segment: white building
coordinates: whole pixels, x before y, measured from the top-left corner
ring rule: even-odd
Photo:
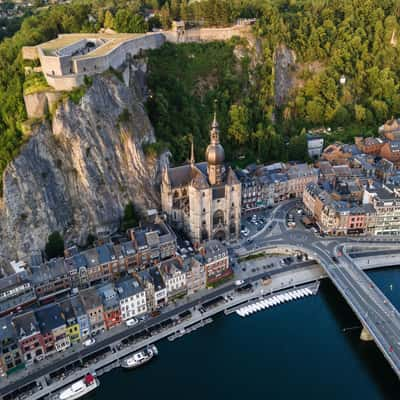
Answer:
[[[320,136],[319,136],[308,134],[307,137],[307,146],[308,154],[310,158],[319,158],[321,155],[323,150],[324,144],[324,139]]]
[[[135,278],[130,278],[119,283],[116,287],[120,300],[121,317],[124,321],[142,314],[147,312],[147,307],[146,294],[144,289]]]
[[[186,274],[186,278],[187,294],[190,295],[195,293],[206,288],[206,271],[203,262],[199,258],[201,257],[191,257],[184,260],[184,267]]]
[[[146,293],[147,305],[149,311],[153,311],[158,309],[166,305],[168,301],[168,294],[166,286],[159,270],[156,266],[137,272],[137,275]]]
[[[160,264],[160,271],[165,283],[167,291],[168,298],[180,295],[186,293],[187,289],[186,275],[183,269],[181,264],[177,258],[175,258],[165,261]]]

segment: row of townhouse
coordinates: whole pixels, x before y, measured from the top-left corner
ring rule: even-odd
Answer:
[[[306,212],[314,218],[321,231],[326,234],[333,235],[362,234],[368,232],[370,224],[374,214],[374,208],[369,204],[360,204],[356,202],[346,201],[336,199],[332,193],[329,193],[316,184],[309,184],[306,188],[303,195],[303,201]]]
[[[271,207],[286,199],[293,198],[301,198],[305,187],[309,183],[318,181],[318,170],[311,165],[305,164],[275,163],[275,164],[264,166],[254,166],[236,172],[242,185],[242,212],[248,212],[258,210],[267,207]]]
[[[141,269],[119,280],[80,290],[77,294],[58,302],[53,302],[27,312],[8,315],[0,319],[0,374],[9,373],[25,365],[42,359],[50,354],[63,351],[73,344],[112,328],[128,320],[162,308],[177,297],[195,293],[232,275],[227,248],[221,242],[214,240],[205,244],[196,256],[184,260],[179,257],[174,257],[160,262],[145,269]]]
[[[0,316],[20,309],[36,302],[44,303],[50,302],[59,297],[75,290],[90,287],[105,282],[118,280],[121,276],[130,275],[137,271],[156,265],[162,261],[175,256],[176,252],[176,236],[169,226],[161,220],[157,220],[157,222],[141,227],[129,230],[129,240],[118,244],[106,243],[84,251],[79,252],[77,248],[73,247],[66,250],[64,258],[57,258],[43,263],[40,257],[34,257],[29,265],[25,265],[25,269],[5,278],[0,280]]]
[[[303,196],[303,203],[308,214],[314,217],[315,221],[322,232],[332,235],[362,234],[385,235],[398,235],[400,232],[400,192],[396,187],[375,182],[368,184],[363,190],[362,202],[339,201],[335,199],[331,192],[329,193],[316,184],[311,184],[307,186]]]

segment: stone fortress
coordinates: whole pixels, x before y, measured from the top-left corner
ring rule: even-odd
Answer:
[[[162,33],[132,34],[97,33],[99,34],[62,34],[55,39],[37,46],[23,47],[22,52],[24,60],[40,60],[41,69],[49,85],[56,90],[67,91],[84,84],[84,77],[103,72],[111,68],[118,69],[131,57],[137,56],[142,50],[158,48],[165,42],[165,37]]]
[[[23,60],[40,60],[40,69],[44,75],[48,84],[57,91],[68,91],[83,84],[85,76],[89,76],[106,71],[111,68],[120,69],[130,58],[140,55],[142,51],[161,47],[166,41],[174,43],[209,41],[218,40],[227,40],[235,36],[250,37],[251,33],[249,24],[242,23],[228,28],[205,28],[185,29],[185,22],[174,22],[172,30],[140,34],[96,33],[60,34],[56,39],[34,46],[25,46],[22,50]],[[124,75],[125,80],[130,79]]]

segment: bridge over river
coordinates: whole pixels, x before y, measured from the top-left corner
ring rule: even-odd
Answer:
[[[348,238],[344,237],[330,238],[323,238],[304,229],[287,229],[285,222],[285,214],[294,206],[289,203],[286,207],[282,207],[275,213],[271,222],[273,229],[265,230],[264,234],[256,234],[253,241],[237,252],[238,255],[247,253],[269,250],[276,253],[283,250],[287,252],[292,251],[299,251],[307,254],[318,262],[323,268],[333,283],[362,323],[363,327],[361,338],[365,340],[374,340],[376,344],[399,378],[400,376],[400,313],[367,275],[348,254],[349,248],[366,249],[391,249],[400,249],[400,244],[397,240],[378,238]]]

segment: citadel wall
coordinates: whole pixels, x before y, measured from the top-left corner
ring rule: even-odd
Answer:
[[[146,34],[136,38],[129,39],[116,45],[103,54],[100,47],[94,51],[93,57],[89,53],[78,57],[49,55],[46,55],[40,46],[29,47],[24,47],[22,51],[24,59],[40,59],[42,71],[44,74],[49,85],[58,91],[69,91],[83,84],[85,75],[92,75],[106,71],[111,67],[115,69],[120,68],[127,59],[138,54],[143,50],[153,49],[161,47],[166,41],[174,43],[218,41],[228,40],[235,36],[250,38],[251,34],[251,27],[247,25],[236,25],[236,26],[225,28],[214,28],[178,29],[167,31]],[[79,48],[82,44],[82,40],[72,45],[68,46],[68,50]]]

